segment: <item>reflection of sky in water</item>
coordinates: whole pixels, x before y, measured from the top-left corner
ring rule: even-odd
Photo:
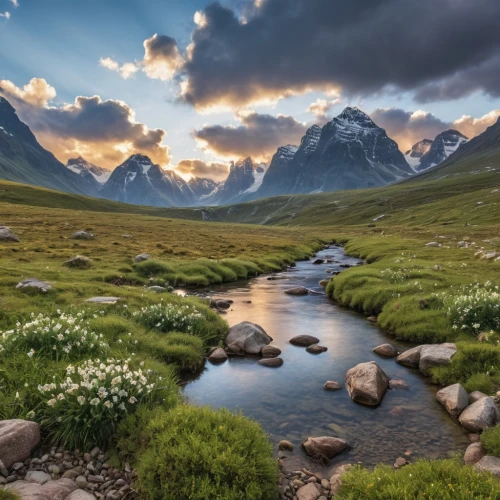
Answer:
[[[468,439],[457,423],[453,422],[435,399],[436,389],[416,372],[399,365],[392,359],[381,358],[372,352],[373,347],[385,342],[404,347],[359,314],[334,304],[326,296],[312,295],[300,297],[286,295],[283,290],[300,285],[319,291],[318,280],[328,278],[327,267],[338,269],[339,264],[314,265],[303,261],[295,270],[279,275],[287,278],[271,281],[262,276],[242,285],[234,284],[215,288],[216,296],[234,299],[232,308],[225,317],[231,326],[244,320],[260,324],[274,340],[272,344],[281,349],[284,365],[276,370],[257,365],[257,357],[233,357],[223,364],[215,366],[208,363],[202,375],[185,386],[185,393],[192,403],[237,409],[259,421],[275,443],[281,439],[289,439],[296,445],[295,452],[286,461],[288,467],[312,466],[298,446],[307,436],[331,435],[346,438],[353,448],[332,463],[361,461],[367,465],[381,461],[390,462],[406,452],[414,456],[439,457],[453,451],[465,449]],[[375,360],[390,378],[404,378],[411,387],[406,391],[388,391],[381,405],[375,409],[362,406],[352,402],[345,389],[334,392],[325,391],[322,386],[326,380],[336,380],[343,386],[346,371],[357,363]],[[320,338],[320,344],[328,347],[328,351],[316,356],[288,343],[289,338],[299,334],[310,334]],[[355,264],[358,260],[343,256],[341,249],[330,249],[320,253],[321,257],[329,254],[342,263]],[[394,416],[388,412],[396,406],[404,407],[404,416]]]

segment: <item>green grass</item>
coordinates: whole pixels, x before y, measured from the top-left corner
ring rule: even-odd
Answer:
[[[485,430],[481,435],[481,441],[486,451],[487,455],[491,455],[493,456],[500,457],[500,425]]]
[[[20,500],[20,497],[11,492],[4,490],[1,486],[0,489],[0,500]]]
[[[342,486],[336,498],[340,500],[357,500],[362,498],[368,500],[468,500],[473,498],[479,500],[495,500],[500,498],[500,481],[489,474],[478,473],[472,467],[464,466],[458,460],[433,460],[432,461],[422,460],[398,470],[385,465],[379,465],[371,472],[360,467],[355,468],[342,476]]]
[[[257,423],[238,415],[234,415],[224,409],[214,410],[183,405],[169,412],[156,414],[149,424],[141,441],[145,441],[145,447],[139,456],[137,465],[139,489],[143,498],[153,500],[175,498],[179,500],[204,500],[210,498],[216,498],[220,500],[273,500],[277,498],[278,476],[277,464],[267,437]]]

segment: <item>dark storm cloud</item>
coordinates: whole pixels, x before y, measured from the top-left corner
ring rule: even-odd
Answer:
[[[268,98],[273,99],[312,89],[341,89],[345,94],[366,95],[386,89],[416,90],[419,100],[452,99],[480,90],[493,95],[500,95],[499,57],[500,45],[500,2],[495,0],[261,0],[248,7],[244,21],[237,17],[235,11],[213,2],[196,16],[197,27],[192,34],[192,42],[187,51],[182,73],[184,77],[182,92],[184,100],[200,108],[218,104],[238,106]]]
[[[212,162],[211,164],[198,159],[184,159],[179,162],[176,168],[176,171],[198,177],[206,177],[217,180],[222,180],[226,178],[228,174],[228,165]]]
[[[253,112],[236,114],[241,123],[238,127],[217,125],[208,125],[194,132],[195,139],[200,142],[204,148],[222,156],[237,158],[250,156],[256,159],[267,159],[273,154],[279,146],[290,143],[295,144],[299,143],[307,128],[306,124],[301,123],[290,116],[279,115],[275,116]]]

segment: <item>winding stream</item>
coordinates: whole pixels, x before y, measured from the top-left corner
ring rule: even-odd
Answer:
[[[289,439],[295,446],[294,453],[287,453],[285,468],[289,470],[306,467],[318,470],[319,464],[311,462],[299,445],[306,437],[328,435],[346,439],[352,447],[334,459],[328,466],[330,470],[339,464],[361,462],[368,467],[380,462],[392,464],[397,456],[436,458],[445,457],[456,451],[463,451],[468,443],[467,435],[457,423],[451,419],[435,398],[436,389],[417,371],[398,365],[394,359],[382,358],[371,351],[376,345],[389,342],[403,350],[409,346],[390,337],[360,314],[340,306],[323,295],[289,296],[283,291],[297,285],[324,292],[317,282],[330,276],[324,271],[329,267],[340,271],[343,264],[355,265],[359,260],[344,255],[342,248],[332,248],[318,253],[318,257],[334,258],[335,264],[312,265],[311,261],[299,262],[294,270],[275,275],[275,281],[263,276],[244,282],[212,288],[216,297],[235,300],[232,308],[225,316],[230,325],[249,320],[261,325],[274,340],[271,344],[281,348],[284,365],[276,369],[259,366],[257,357],[232,357],[221,365],[206,364],[204,371],[185,385],[184,391],[191,403],[240,410],[247,416],[255,418],[269,434],[277,451],[277,443],[282,439]],[[409,390],[389,390],[378,408],[365,407],[352,401],[344,387],[344,377],[347,370],[359,363],[375,360],[390,378],[402,378],[409,384]],[[312,334],[320,339],[320,344],[328,347],[328,351],[318,355],[309,354],[305,349],[288,344],[288,340],[297,334]],[[328,380],[338,381],[344,388],[334,392],[324,391],[323,384]],[[404,415],[396,415],[389,413],[395,407],[402,407]]]

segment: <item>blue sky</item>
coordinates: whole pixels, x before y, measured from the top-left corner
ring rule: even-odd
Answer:
[[[143,42],[155,34],[166,35],[175,39],[180,52],[184,53],[197,26],[193,20],[196,12],[205,9],[210,2],[201,0],[100,0],[19,0],[19,6],[15,7],[11,0],[0,0],[0,12],[10,12],[10,19],[0,17],[0,80],[7,80],[20,88],[34,78],[41,78],[57,90],[57,96],[47,105],[59,107],[74,102],[75,97],[99,95],[103,101],[110,99],[124,101],[135,113],[135,119],[150,129],[162,128],[167,134],[163,142],[170,147],[171,167],[186,158],[197,158],[207,161],[225,161],[230,158],[215,151],[202,150],[191,134],[206,125],[236,126],[242,123],[234,115],[236,109],[212,113],[202,113],[191,104],[177,102],[176,97],[179,93],[178,80],[165,81],[150,78],[140,71],[128,79],[121,78],[119,74],[99,65],[100,58],[109,57],[120,63],[139,61],[144,57]],[[340,91],[341,102],[330,109],[329,117],[339,113],[345,105],[357,105],[367,113],[371,113],[377,108],[398,108],[406,111],[425,110],[444,122],[453,122],[463,114],[478,118],[500,107],[500,97],[480,90],[451,100],[445,99],[422,103],[415,102],[413,89],[405,89],[395,92],[382,91],[355,95]],[[243,103],[242,108],[250,108],[258,113],[276,116],[280,114],[292,116],[295,120],[309,124],[318,118],[306,110],[317,98],[330,99],[318,88],[313,90],[266,105]],[[243,14],[249,1],[222,2],[239,16]]]

